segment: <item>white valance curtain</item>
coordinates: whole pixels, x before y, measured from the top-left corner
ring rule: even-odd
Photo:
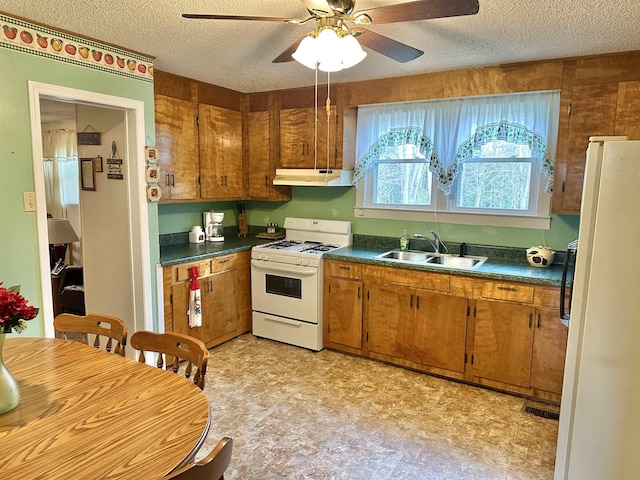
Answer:
[[[75,130],[68,130],[43,131],[43,152],[47,213],[54,218],[65,218],[65,205],[79,203],[79,183],[77,139]]]
[[[541,158],[541,172],[547,176],[547,192],[551,191],[553,175],[553,156],[555,151],[559,115],[560,91],[536,92],[451,99],[418,102],[363,106],[358,108],[358,118],[354,185],[377,160],[390,158],[391,148],[403,144],[415,145],[425,157],[441,191],[448,195],[459,168],[460,164],[474,157],[482,145],[495,140],[504,140],[518,144],[526,144],[531,148],[532,156]]]

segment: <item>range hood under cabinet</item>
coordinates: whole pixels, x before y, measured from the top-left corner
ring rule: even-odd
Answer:
[[[353,170],[333,169],[276,169],[276,174],[272,184],[276,185],[309,186],[352,186]]]

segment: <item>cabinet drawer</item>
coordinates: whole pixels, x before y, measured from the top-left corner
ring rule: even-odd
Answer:
[[[493,282],[482,282],[480,292],[480,297],[485,299],[502,300],[526,304],[532,304],[534,297],[534,287],[516,284]]]
[[[541,306],[550,307],[559,307],[560,301],[560,290],[551,288],[536,288],[536,296],[538,300],[537,304]]]
[[[236,268],[236,255],[228,255],[226,256],[216,257],[211,260],[211,273],[216,273],[227,270],[231,270]]]
[[[185,281],[190,279],[190,271],[191,267],[196,266],[200,277],[208,275],[211,273],[211,260],[196,262],[185,264],[181,264],[175,267],[174,268],[174,281],[179,282]]]
[[[326,273],[330,276],[354,279],[360,280],[362,271],[361,266],[353,263],[343,262],[330,261],[325,263]]]
[[[437,274],[406,269],[396,268],[387,268],[384,274],[384,282],[393,284],[409,286],[423,289],[449,293],[451,288],[450,283],[450,276],[441,274]]]

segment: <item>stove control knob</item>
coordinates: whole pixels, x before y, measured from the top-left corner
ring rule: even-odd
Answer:
[[[303,260],[299,258],[299,259],[296,260],[296,264],[298,265],[302,265],[303,264]]]
[[[264,254],[263,259],[263,260],[267,261],[269,259],[269,255],[268,254]]]
[[[259,253],[257,255],[257,259],[260,260],[264,259],[263,258],[263,254]]]

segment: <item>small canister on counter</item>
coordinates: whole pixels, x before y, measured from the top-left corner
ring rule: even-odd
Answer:
[[[278,230],[278,225],[275,223],[270,222],[267,226],[267,233],[276,233]]]

